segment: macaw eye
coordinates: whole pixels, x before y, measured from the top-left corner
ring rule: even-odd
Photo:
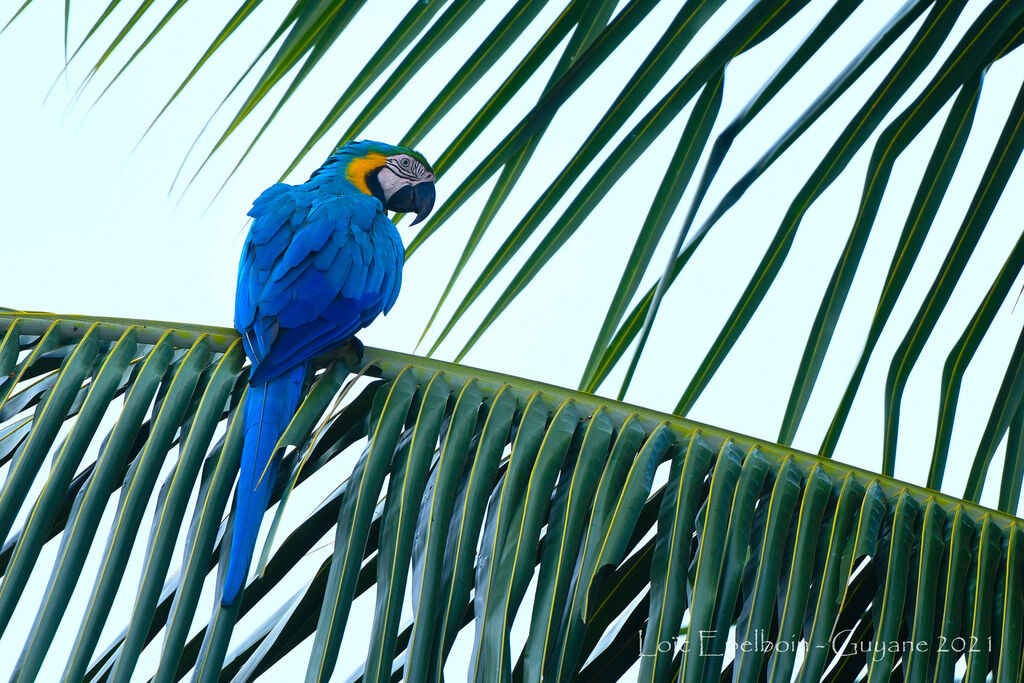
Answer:
[[[408,158],[400,158],[400,163],[402,167],[407,168],[409,167],[411,162]]]

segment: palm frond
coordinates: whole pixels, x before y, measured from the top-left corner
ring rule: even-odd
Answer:
[[[159,323],[11,312],[0,315],[3,402],[0,447],[11,453],[0,498],[1,521],[14,530],[4,548],[0,606],[4,636],[21,647],[13,678],[27,682],[60,665],[73,680],[127,680],[142,673],[160,681],[258,676],[290,654],[308,659],[306,680],[327,680],[337,667],[354,668],[357,680],[440,680],[441,672],[474,680],[617,677],[634,668],[642,681],[713,680],[729,669],[738,680],[891,680],[966,671],[964,680],[1013,680],[1019,673],[1024,606],[1022,524],[1017,518],[857,468],[683,419],[527,380],[373,348],[364,350],[368,373],[334,411],[335,398],[358,361],[348,353],[324,358],[284,439],[288,447],[272,499],[276,503],[293,480],[305,499],[325,498],[297,520],[283,519],[284,536],[233,608],[221,608],[217,595],[232,521],[229,500],[242,443],[238,409],[246,380],[237,337],[231,330]],[[34,623],[24,634],[12,632],[11,614],[45,585]],[[82,575],[92,540],[107,535],[95,582]],[[448,659],[457,636],[467,628],[474,632],[471,661]],[[369,637],[365,656],[345,646],[356,622]],[[57,627],[64,617],[81,624],[69,653]],[[140,652],[152,645],[161,652],[151,671],[139,671]],[[101,646],[105,623],[116,618],[125,624],[119,635]],[[333,536],[333,553],[325,559],[305,556]],[[126,568],[135,555],[143,559],[137,584]],[[207,624],[192,632],[193,615],[212,609]],[[143,511],[155,509],[149,534],[139,529]],[[525,618],[525,642],[513,638],[513,622]],[[413,620],[402,622],[406,590],[410,592]],[[100,513],[113,502],[115,515],[103,529]],[[52,566],[43,547],[59,544]],[[71,597],[88,593],[84,607]],[[369,606],[355,598],[370,591]]]

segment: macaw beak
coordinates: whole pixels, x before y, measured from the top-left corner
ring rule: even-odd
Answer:
[[[414,225],[425,219],[430,213],[433,207],[436,196],[434,183],[429,181],[424,181],[411,185],[406,185],[397,190],[387,202],[386,209],[401,213],[416,212],[416,218],[410,225]]]

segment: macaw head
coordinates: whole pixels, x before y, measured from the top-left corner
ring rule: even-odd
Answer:
[[[413,212],[417,215],[413,225],[425,219],[432,209],[435,199],[435,175],[429,163],[421,154],[411,149],[368,140],[347,142],[336,149],[330,160],[336,160],[344,172],[345,178],[359,190],[378,199],[386,211]]]

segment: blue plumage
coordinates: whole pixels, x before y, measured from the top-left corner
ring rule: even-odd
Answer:
[[[254,219],[242,250],[235,300],[235,323],[252,366],[244,409],[244,442],[237,490],[231,550],[221,602],[230,605],[243,588],[261,523],[277,473],[276,445],[295,412],[310,360],[340,344],[392,307],[399,293],[404,253],[401,238],[385,211],[418,211],[422,219],[433,205],[433,174],[423,158],[411,150],[367,141],[343,145],[302,185],[275,184],[261,193],[248,214]],[[419,163],[420,175],[415,178],[390,172],[404,156]]]
[[[244,443],[238,483],[231,552],[222,593],[222,604],[231,604],[244,584],[262,520],[278,470],[279,459],[272,457],[276,442],[287,426],[297,406],[306,369],[303,364],[269,382],[249,387],[244,408]],[[252,492],[248,495],[240,495],[244,491]]]

